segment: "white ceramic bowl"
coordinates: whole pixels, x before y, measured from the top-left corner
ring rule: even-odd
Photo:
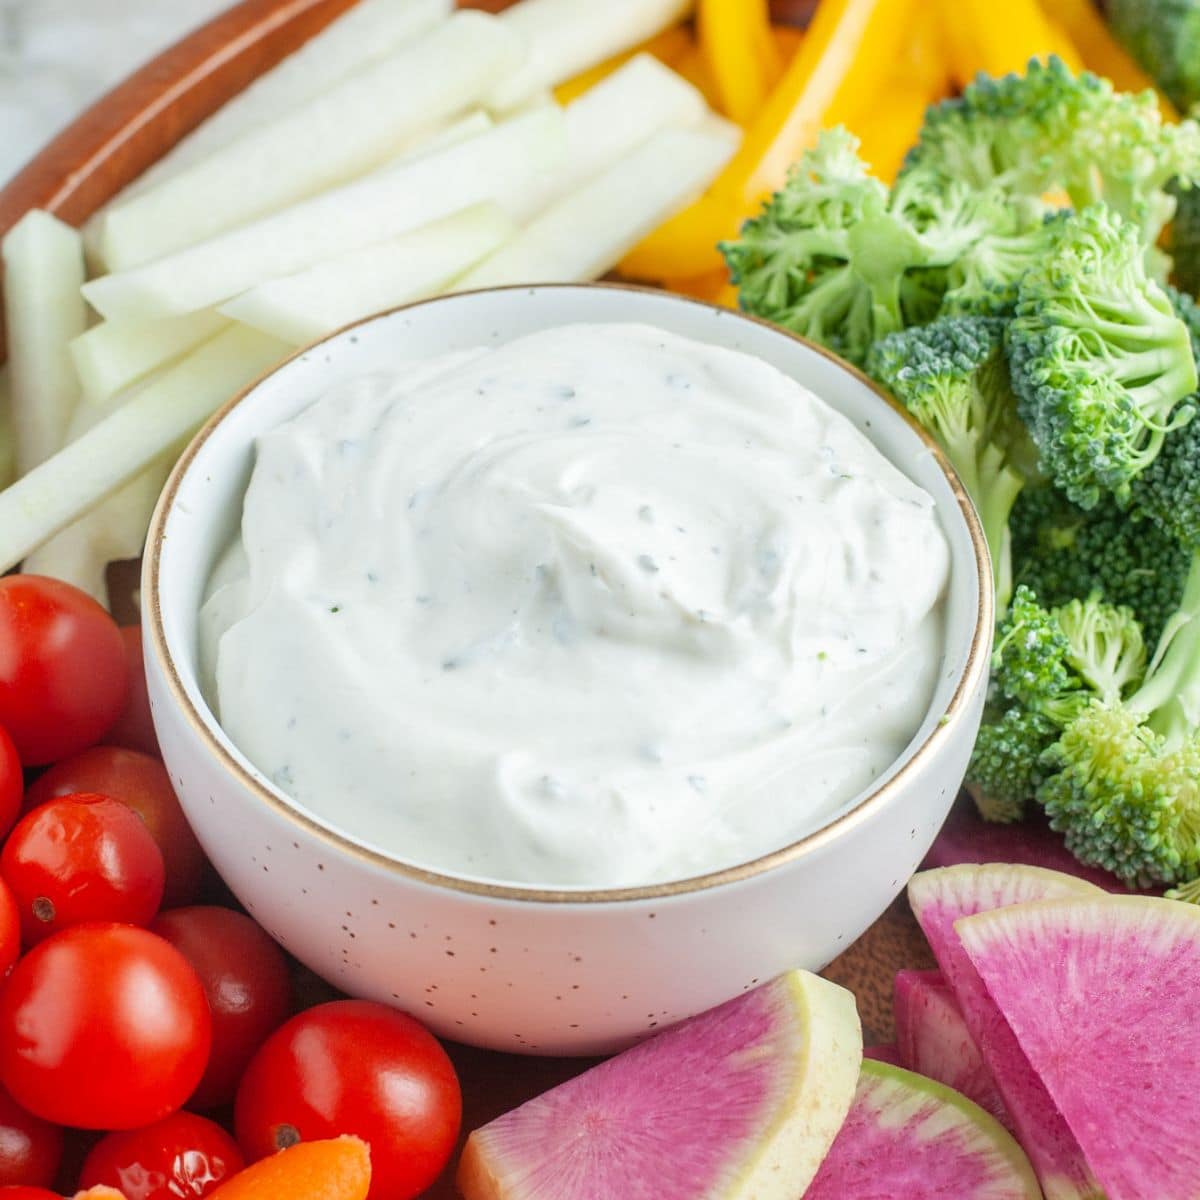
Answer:
[[[151,703],[162,750],[188,816],[213,863],[251,913],[293,954],[346,992],[400,1005],[449,1038],[504,1050],[549,1053],[601,1053],[737,994],[792,967],[820,968],[856,939],[885,909],[923,858],[959,787],[981,716],[992,622],[989,562],[974,510],[935,446],[865,379],[823,351],[762,322],[664,293],[612,286],[543,286],[467,293],[411,306],[354,326],[298,354],[225,407],[200,433],[174,471],[155,515],[144,570],[146,654]],[[357,841],[294,805],[251,765],[220,730],[197,683],[197,612],[213,560],[236,528],[258,434],[291,417],[336,382],[404,359],[506,340],[547,326],[578,321],[639,321],[757,355],[798,379],[851,419],[891,461],[932,494],[952,551],[943,668],[931,707],[906,752],[867,795],[857,798],[823,829],[760,859],[701,877],[633,889],[574,891],[499,885],[436,873]]]

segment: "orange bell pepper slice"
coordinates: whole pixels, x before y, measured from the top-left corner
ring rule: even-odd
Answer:
[[[716,109],[739,124],[746,124],[755,116],[764,103],[772,83],[779,75],[776,46],[771,36],[768,0],[700,0],[696,18],[697,33],[700,47],[713,86]]]
[[[913,13],[924,0],[822,0],[798,53],[748,128],[741,147],[701,199],[659,228],[628,255],[619,268],[628,277],[653,280],[698,276],[721,266],[717,242],[736,236],[742,222],[755,213],[762,201],[785,182],[789,167],[815,140],[821,128],[847,122],[865,94],[876,94],[880,78],[888,73],[909,30]]]
[[[1047,16],[1064,30],[1078,50],[1087,69],[1110,80],[1119,91],[1138,92],[1150,88],[1155,90],[1160,110],[1165,120],[1178,121],[1179,113],[1146,72],[1115,38],[1092,0],[1042,0],[1042,6]]]

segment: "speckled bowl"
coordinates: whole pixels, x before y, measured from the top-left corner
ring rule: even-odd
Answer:
[[[979,723],[985,690],[992,615],[989,560],[974,511],[937,448],[869,382],[830,355],[765,323],[665,293],[621,286],[546,286],[468,293],[418,304],[360,323],[296,355],[224,408],[201,432],[177,465],[155,515],[144,570],[146,659],[152,707],[164,757],[190,820],[212,861],[247,908],[287,949],[332,983],[353,994],[399,1004],[446,1037],[502,1050],[570,1054],[605,1052],[738,993],[791,967],[820,968],[861,934],[894,898],[930,846],[960,784]],[[854,422],[890,460],[933,495],[952,550],[943,667],[930,709],[906,751],[869,793],[853,800],[821,830],[754,861],[695,878],[622,890],[562,890],[498,884],[435,872],[352,838],[290,801],[246,760],[222,732],[201,694],[197,678],[197,610],[214,560],[237,526],[256,435],[288,419],[337,381],[402,360],[507,339],[544,327],[575,321],[640,321],[757,355],[805,383]]]

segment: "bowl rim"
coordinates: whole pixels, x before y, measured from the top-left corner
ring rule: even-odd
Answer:
[[[976,510],[947,456],[929,433],[894,399],[862,371],[819,344],[763,318],[654,287],[623,282],[599,281],[587,283],[527,283],[449,293],[401,305],[350,323],[302,347],[256,377],[210,416],[196,433],[175,464],[157,502],[149,528],[141,582],[149,646],[165,681],[170,698],[209,754],[260,802],[338,851],[379,869],[446,890],[494,899],[524,903],[585,904],[656,901],[746,881],[803,858],[849,833],[903,791],[906,778],[950,740],[966,715],[980,677],[986,673],[994,603],[991,559]],[[813,351],[851,375],[904,420],[926,446],[949,486],[970,537],[979,601],[967,657],[943,716],[922,742],[911,749],[895,773],[830,822],[782,847],[739,864],[681,879],[636,886],[572,889],[472,879],[421,866],[363,845],[305,813],[254,777],[217,738],[210,722],[192,703],[167,644],[159,583],[165,530],[179,489],[197,455],[225,418],[266,380],[298,358],[360,326],[412,309],[490,293],[598,289],[647,294],[760,325]]]

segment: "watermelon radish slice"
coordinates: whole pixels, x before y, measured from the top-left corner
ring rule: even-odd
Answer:
[[[1027,1157],[1006,1130],[987,1113],[954,1090],[918,1074],[873,1061],[864,1061],[853,1103],[845,1123],[803,1200],[934,1200],[1041,1200],[1041,1191]]]
[[[961,1093],[1011,1129],[1010,1119],[997,1087],[967,1026],[952,990],[940,971],[901,970],[894,979],[894,1008],[900,1064],[910,1070],[929,1077]]]
[[[1035,867],[991,864],[953,867],[919,873],[910,880],[908,891],[911,907],[960,1006],[966,1025],[995,1081],[1018,1139],[1033,1163],[1047,1200],[1103,1200],[1103,1195],[1069,1127],[1029,1063],[959,941],[953,925],[959,918],[1028,901],[1065,897],[1104,895],[1099,889],[1075,877]]]
[[[864,1048],[863,1053],[864,1058],[899,1067],[905,1066],[895,1043],[883,1043]]]
[[[1200,1052],[1196,1008],[1200,977],[1200,911],[1194,905],[1143,897],[1115,897],[1048,901],[975,916],[957,923],[962,945],[1075,1136],[1110,1200],[1189,1200],[1200,1195]]]
[[[861,1032],[854,998],[848,991],[809,973],[797,971],[676,1026],[536,1098],[469,1135],[456,1182],[468,1200],[799,1200],[832,1144],[854,1097],[861,1057]]]

